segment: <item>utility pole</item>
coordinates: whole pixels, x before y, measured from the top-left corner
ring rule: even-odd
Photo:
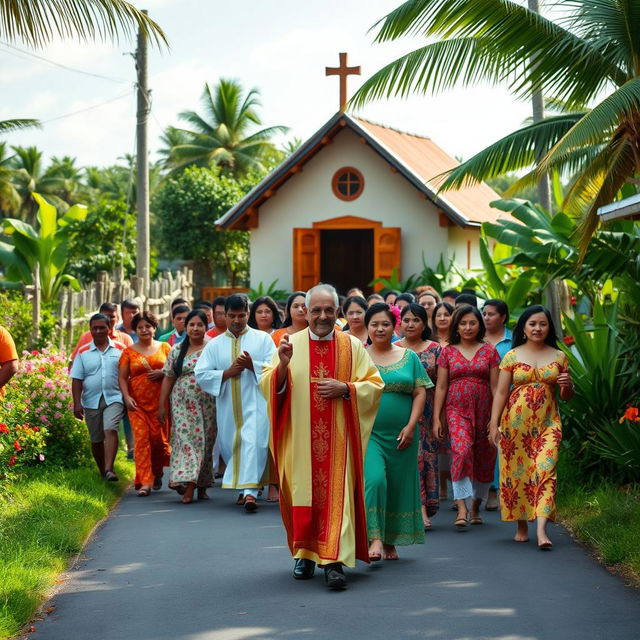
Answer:
[[[144,33],[140,30],[138,34],[136,55],[137,87],[136,144],[137,184],[136,204],[137,212],[137,236],[136,273],[138,277],[142,279],[142,293],[145,297],[149,292],[150,271],[150,240],[149,211],[149,180],[147,134],[147,124],[151,109],[150,94],[147,85],[148,78],[147,63],[147,39]],[[142,12],[147,14],[146,9]]]

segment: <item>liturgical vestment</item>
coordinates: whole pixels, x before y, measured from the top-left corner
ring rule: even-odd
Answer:
[[[368,562],[368,546],[363,487],[363,460],[384,384],[375,366],[360,341],[344,333],[334,332],[326,339],[319,339],[306,329],[290,336],[293,352],[285,385],[280,390],[276,388],[276,370],[279,360],[277,352],[263,372],[261,386],[267,400],[271,430],[270,444],[279,479],[281,512],[291,552],[295,558],[304,558],[323,564],[338,562],[353,568],[356,558]],[[325,400],[318,394],[317,382],[324,378],[334,378],[349,385],[349,396]]]
[[[269,428],[265,400],[257,385],[264,366],[270,362],[275,349],[270,334],[247,327],[237,338],[229,330],[209,341],[204,348],[195,368],[195,374],[198,385],[206,392],[216,397],[218,436],[217,444],[221,455],[227,466],[222,483],[222,488],[251,489],[261,487],[268,454]],[[240,375],[223,381],[223,373],[244,350],[252,356],[254,371],[244,369]]]

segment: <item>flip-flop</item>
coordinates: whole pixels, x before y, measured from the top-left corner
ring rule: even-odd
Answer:
[[[142,497],[147,497],[150,495],[151,491],[150,489],[139,489],[137,492],[137,496]]]
[[[381,553],[373,554],[370,553],[369,556],[369,560],[372,562],[377,562],[382,560],[382,555]]]

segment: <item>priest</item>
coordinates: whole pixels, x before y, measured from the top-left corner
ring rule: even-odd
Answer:
[[[241,490],[238,502],[249,512],[254,512],[257,507],[256,499],[263,480],[268,455],[269,437],[269,426],[265,401],[258,384],[264,366],[270,362],[275,351],[275,346],[269,334],[248,327],[249,307],[246,296],[235,294],[225,299],[225,314],[227,330],[207,343],[195,367],[196,381],[203,390],[217,398],[216,402],[219,451],[226,465],[221,487]]]
[[[267,400],[271,425],[270,444],[280,483],[280,508],[291,552],[295,559],[293,575],[297,580],[313,577],[316,564],[323,565],[327,586],[332,589],[343,589],[347,586],[342,566],[354,567],[356,558],[369,563],[365,505],[363,493],[363,459],[384,384],[376,368],[360,341],[335,329],[339,302],[335,289],[331,285],[319,284],[306,293],[308,329],[283,338],[271,363],[263,372],[261,386]]]

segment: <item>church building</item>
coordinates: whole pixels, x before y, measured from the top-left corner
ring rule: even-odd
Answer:
[[[438,195],[436,177],[458,163],[429,139],[366,121],[340,110],[290,156],[231,209],[216,222],[221,228],[250,230],[250,279],[252,288],[278,280],[277,288],[289,290],[306,290],[320,281],[332,283],[341,294],[355,285],[370,293],[369,283],[376,278],[391,276],[394,267],[399,278],[422,272],[423,264],[435,268],[442,254],[447,262],[452,256],[462,269],[480,268],[479,244],[480,226],[485,221],[494,222],[505,215],[488,204],[501,197],[484,183]],[[345,89],[341,85],[341,107],[345,104]]]

